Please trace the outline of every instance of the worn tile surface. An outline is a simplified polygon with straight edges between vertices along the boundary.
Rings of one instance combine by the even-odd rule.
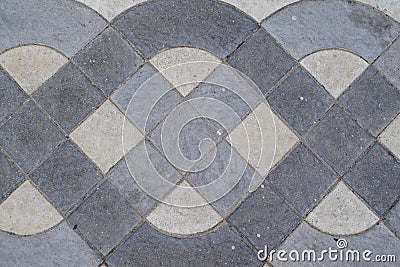
[[[289,0],[126,0],[49,0],[20,2],[5,0],[0,2],[0,245],[0,266],[269,266],[377,266],[381,255],[386,261],[379,266],[396,266],[392,257],[400,257],[399,209],[400,187],[399,139],[400,85],[399,66],[400,2],[396,0],[315,0],[311,1]],[[304,259],[315,251],[319,256],[325,248],[345,254],[370,250],[371,262],[330,259],[326,252],[324,262]],[[298,250],[300,260],[292,261],[293,250]],[[283,262],[276,257],[285,256],[280,249],[285,249],[288,261]],[[274,253],[274,259],[263,258],[266,252]]]

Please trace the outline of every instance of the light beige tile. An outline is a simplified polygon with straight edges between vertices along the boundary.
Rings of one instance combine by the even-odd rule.
[[[351,192],[343,182],[340,182],[332,192],[310,213],[306,219],[310,224],[323,231],[333,235],[349,235],[358,233],[368,229],[374,225],[379,219],[360,199]]]
[[[400,115],[398,115],[385,130],[379,137],[379,141],[385,146],[399,159],[400,159]]]
[[[390,16],[399,22],[400,22],[400,1],[398,0],[358,0],[358,1],[372,6]]]
[[[81,148],[98,166],[101,170],[105,173],[113,166],[128,152],[140,142],[143,138],[143,136],[135,126],[127,120],[124,120],[124,116],[110,101],[106,101],[99,109],[82,123],[70,136],[73,141],[78,144]]]
[[[299,1],[300,0],[250,0],[252,1],[246,0],[222,0],[225,2],[231,4],[240,9],[259,22],[273,13],[278,10],[289,4]]]
[[[58,71],[63,65],[67,63],[68,59],[55,50],[44,46],[36,45],[29,45],[14,48],[0,55],[0,63],[5,70],[10,74],[27,94],[32,94],[41,85]]]
[[[93,9],[99,13],[103,16],[109,21],[110,21],[119,14],[125,10],[138,4],[144,2],[148,1],[149,0],[75,0],[82,3]]]
[[[47,230],[61,222],[63,218],[57,211],[40,193],[29,181],[26,181],[11,194],[0,206],[0,228],[1,230],[19,235],[33,235]]]
[[[244,122],[236,126],[234,130],[230,133],[227,139],[249,163],[263,178],[268,173],[272,165],[278,162],[296,143],[298,139],[282,121],[272,113],[269,107],[265,103],[261,103],[254,110],[244,121]]]
[[[219,65],[220,61],[217,57],[203,50],[194,48],[182,47],[167,50],[157,55],[150,60],[151,64],[153,64],[171,84],[175,86],[180,93],[184,96],[188,94],[202,81]]]
[[[173,192],[165,198],[165,203],[161,203],[147,218],[148,221],[157,228],[169,233],[174,234],[187,235],[199,233],[209,230],[224,219],[208,204],[205,204],[206,200],[193,189],[187,182],[183,182],[179,187],[175,188]]]
[[[328,91],[336,98],[368,67],[368,63],[359,57],[349,52],[338,50],[323,50],[310,55],[302,60],[301,63],[326,89]]]

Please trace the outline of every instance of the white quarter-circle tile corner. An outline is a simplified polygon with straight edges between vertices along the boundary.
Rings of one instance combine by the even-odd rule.
[[[54,49],[40,45],[25,45],[10,49],[0,55],[0,65],[10,74],[26,93],[30,95],[38,89],[44,82],[55,74],[62,66],[68,62],[68,59],[62,54]]]
[[[304,58],[301,63],[326,89],[329,92],[337,99],[343,91],[356,79],[365,71],[368,66],[368,63],[362,59],[362,58],[344,50],[330,49],[316,52]]]
[[[74,130],[70,136],[73,141],[94,161],[103,173],[105,173],[113,166],[128,152],[140,142],[143,138],[143,136],[135,126],[126,119],[124,119],[124,115],[108,100],[100,106],[98,110],[86,119],[78,128]]]
[[[207,202],[200,194],[186,182],[184,182],[177,187],[165,198],[165,203],[161,203],[154,211],[150,213],[147,219],[153,226],[167,233],[181,235],[191,235],[204,232],[212,228],[222,221],[223,219]]]
[[[385,146],[400,160],[400,113],[389,125],[381,134],[378,139],[379,139],[380,144],[381,143]]]
[[[150,62],[171,84],[175,86],[180,93],[184,96],[188,95],[199,83],[208,77],[212,72],[221,62],[221,60],[207,51],[196,48],[184,47],[180,47],[174,48],[162,52],[153,57]]]
[[[60,223],[64,219],[57,211],[40,193],[29,181],[26,181],[16,189],[0,206],[0,229],[7,232],[19,235],[31,235],[43,232]]]
[[[324,232],[334,235],[353,235],[364,231],[375,225],[380,219],[342,182],[339,183],[306,218],[307,222]]]

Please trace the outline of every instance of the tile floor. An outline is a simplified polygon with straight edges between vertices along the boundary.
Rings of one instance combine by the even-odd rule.
[[[0,7],[0,266],[359,266],[397,266],[400,259],[400,0],[395,0],[252,0],[57,0],[27,1],[2,0]],[[337,258],[313,258],[310,249],[320,256],[328,249],[337,250]],[[349,251],[360,251],[360,260],[345,261]],[[361,253],[370,250],[366,258]]]

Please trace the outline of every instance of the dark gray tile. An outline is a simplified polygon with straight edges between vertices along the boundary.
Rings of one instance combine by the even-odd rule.
[[[382,54],[374,64],[375,67],[385,75],[388,80],[389,80],[400,89],[400,63],[399,65],[400,59],[400,39],[398,39],[389,49],[385,51],[383,55]]]
[[[167,82],[163,76],[159,73],[150,65],[146,64],[139,70],[122,86],[112,95],[112,99],[116,104],[136,126],[143,133],[147,133],[179,103],[183,97],[175,90],[171,84]]]
[[[61,146],[37,169],[30,175],[31,179],[40,189],[61,211],[66,212],[82,198],[83,198],[88,191],[102,178],[101,172],[85,157],[83,153],[78,150],[74,144],[68,141]]]
[[[75,57],[75,61],[95,83],[97,85],[107,93],[109,93],[114,89],[132,73],[137,69],[139,65],[143,62],[142,59],[126,41],[112,28],[108,28],[81,52]]]
[[[69,133],[94,109],[95,109],[104,98],[98,89],[97,90],[72,63],[69,63],[56,74],[37,91],[33,95],[34,98],[67,133]]]
[[[264,249],[265,244],[272,249],[277,247],[290,232],[298,223],[300,219],[277,194],[276,195],[268,185],[263,188],[259,188],[247,199],[240,206],[227,220],[238,229],[242,233],[259,249]]]
[[[42,0],[40,6],[36,0],[25,0],[23,6],[12,0],[5,0],[0,3],[2,22],[0,25],[0,51],[21,44],[45,44],[58,49],[68,56],[72,56],[103,29],[107,24],[97,13],[77,2],[73,1],[68,1]]]
[[[185,0],[160,0],[162,1],[149,2],[134,9],[127,13],[115,22],[115,26],[132,41],[137,48],[148,58],[161,50],[172,47],[183,46],[192,46],[206,49],[221,57],[225,57],[230,52],[246,38],[258,26],[245,15],[234,8],[217,2],[206,0],[193,1]]]
[[[389,212],[385,217],[385,220],[389,225],[393,227],[399,236],[400,236],[400,202],[398,202]]]
[[[264,94],[284,76],[295,64],[294,60],[287,54],[265,30],[260,29],[249,39],[243,44],[229,57],[228,62],[231,66],[239,70],[253,80],[259,87]]]
[[[342,110],[342,108],[335,106],[313,131],[307,136],[306,140],[327,163],[336,171],[341,175],[354,163],[356,159],[367,147],[374,139],[355,123],[351,117]]]
[[[39,109],[31,100],[20,110],[11,117],[12,118],[0,128],[0,145],[26,173],[35,165],[48,153],[58,145],[64,138],[64,137],[61,133]]]
[[[95,191],[95,193],[85,200],[83,204],[68,217],[71,223],[75,225],[77,230],[93,244],[101,253],[106,254],[124,238],[138,223],[141,219],[139,215],[107,180],[102,186]]]
[[[28,238],[24,238],[6,233],[0,233],[0,241],[2,245],[0,252],[0,257],[3,266],[30,266],[34,263],[35,266],[58,266],[62,267],[79,266],[98,266],[101,260],[79,236],[70,228],[65,221],[50,231],[36,236],[32,236]]]
[[[208,266],[262,266],[261,262],[258,260],[256,255],[247,245],[224,224],[217,230],[204,236],[192,238],[178,238],[167,236],[150,227],[146,222],[107,260],[111,266],[119,267],[130,266]]]
[[[17,109],[17,107],[21,105],[26,98],[25,94],[22,91],[16,83],[10,79],[0,66],[0,122],[8,117],[13,111]]]
[[[267,97],[268,102],[298,133],[303,134],[315,123],[316,123],[327,110],[333,101],[323,88],[314,81],[302,68],[298,68],[295,72],[290,75],[286,80]]]
[[[345,94],[340,98],[339,103],[347,109],[351,114],[361,125],[365,127],[376,137],[384,128],[400,111],[400,93],[396,88],[391,85],[373,69],[369,68],[362,75],[359,80],[355,82]]]
[[[371,149],[355,166],[343,179],[381,215],[385,213],[400,195],[400,163],[396,161],[396,159],[383,149],[379,144],[375,144]]]
[[[21,182],[23,181],[24,177],[22,173],[8,160],[6,156],[1,153],[0,154],[0,201],[2,200],[14,191]]]
[[[303,215],[304,215],[315,206],[318,200],[320,200],[336,180],[336,178],[333,173],[324,166],[308,148],[301,144],[275,169],[271,172],[267,178],[272,184],[288,201],[292,205]]]
[[[382,50],[397,36],[400,31],[400,27],[395,21],[384,14],[368,5],[361,4],[354,1],[330,1],[318,0],[316,1],[304,1],[287,7],[269,17],[262,25],[270,33],[294,56],[299,59],[311,53],[324,48],[328,48],[339,47],[354,52],[370,61],[377,57]]]

